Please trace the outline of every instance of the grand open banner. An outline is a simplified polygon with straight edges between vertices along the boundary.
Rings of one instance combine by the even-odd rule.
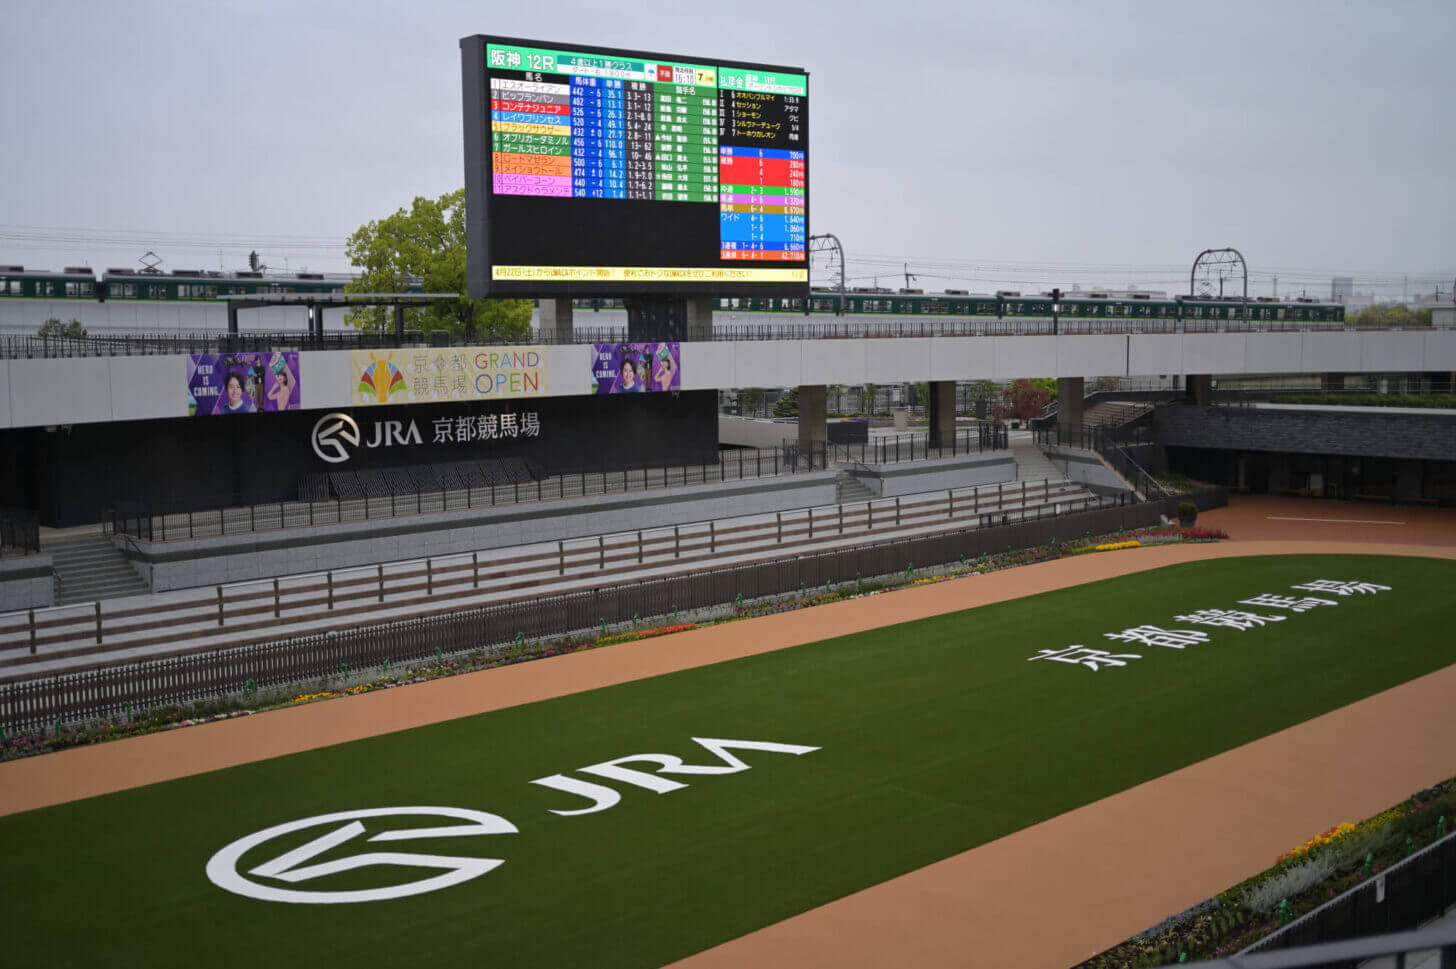
[[[537,346],[504,347],[494,346],[351,351],[353,401],[359,405],[488,400],[545,396],[547,392],[547,369],[544,348]]]

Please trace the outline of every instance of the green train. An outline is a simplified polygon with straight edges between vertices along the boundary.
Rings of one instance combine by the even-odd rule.
[[[29,270],[22,266],[0,264],[0,297],[57,300],[72,299],[98,301],[125,300],[188,302],[216,300],[224,296],[289,293],[339,294],[354,277],[349,275],[300,272],[281,275],[250,271],[229,272],[194,270],[176,270],[165,273],[109,268],[98,278],[90,267],[67,267],[63,271]],[[407,291],[422,291],[421,283],[414,281]]]
[[[227,296],[288,293],[342,293],[352,275],[298,272],[284,275],[247,271],[230,272],[177,270],[166,273],[109,268],[98,278],[90,267],[69,267],[59,272],[0,265],[0,297],[54,300],[204,302]],[[1066,319],[1107,319],[1281,322],[1339,324],[1345,322],[1345,306],[1304,298],[1281,300],[1262,297],[1251,300],[1158,296],[1150,293],[1093,291],[1063,293],[1058,314]],[[1053,300],[1049,294],[1025,295],[1010,290],[986,295],[954,290],[930,294],[915,290],[856,290],[844,293],[813,288],[807,301],[808,314],[846,316],[1050,318]],[[716,311],[734,313],[805,314],[805,300],[801,298],[716,298]],[[573,305],[583,311],[621,310],[624,303],[615,299],[577,299]],[[413,279],[405,291],[422,292],[422,282]]]
[[[1071,319],[1113,319],[1227,321],[1344,323],[1345,306],[1304,298],[1281,300],[1263,297],[1248,300],[1183,297],[1156,297],[1151,294],[1116,294],[1087,291],[1062,295],[1058,316]],[[815,289],[808,298],[808,312],[815,315],[941,317],[1051,318],[1053,298],[1046,294],[1023,296],[1020,292],[1004,291],[994,294],[974,294],[953,290],[929,294],[917,291],[852,291],[845,294]],[[737,313],[804,314],[804,299],[754,298],[720,298],[715,301],[715,311]],[[574,301],[575,308],[583,310],[623,309],[621,300],[583,299]]]

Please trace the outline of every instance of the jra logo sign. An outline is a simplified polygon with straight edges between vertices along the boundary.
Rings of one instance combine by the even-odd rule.
[[[331,813],[274,826],[235,841],[217,852],[206,864],[206,875],[217,886],[238,895],[262,900],[299,904],[338,904],[395,899],[451,887],[484,875],[504,863],[503,859],[390,851],[366,851],[318,862],[347,845],[390,842],[519,833],[515,825],[499,815],[470,809],[446,807],[389,807]],[[804,755],[820,747],[769,742],[692,738],[694,742],[717,758],[720,763],[688,764],[675,755],[653,753],[630,755],[579,768],[577,772],[659,794],[685,789],[688,784],[662,775],[681,777],[737,774],[752,767],[730,750]],[[301,885],[317,879],[375,866],[432,870],[439,873],[377,888],[354,890],[315,890],[283,887],[275,883]],[[599,813],[617,806],[623,798],[618,789],[558,773],[529,782],[590,801],[585,807],[551,809],[551,814],[568,817]],[[323,834],[250,867],[245,874],[238,869],[244,855],[268,843],[307,830],[329,826]],[[368,838],[365,820],[400,816],[456,819],[466,823],[384,830]],[[651,770],[636,769],[628,764],[649,765]]]

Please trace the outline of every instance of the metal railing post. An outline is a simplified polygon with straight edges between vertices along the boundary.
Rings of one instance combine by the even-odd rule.
[[[427,591],[427,596],[433,596],[433,581],[432,558],[427,556],[426,565]]]
[[[100,601],[94,602],[96,633],[96,643],[101,645],[103,636],[102,629],[102,619]]]
[[[384,586],[384,577],[382,564],[377,565],[377,583],[378,601],[383,604],[385,595]]]
[[[473,588],[479,589],[479,575],[478,552],[472,552],[472,562]]]
[[[604,536],[599,534],[599,555],[600,557],[599,568],[603,570],[605,569],[605,555]]]
[[[334,607],[334,600],[333,577],[332,571],[327,571],[327,606],[328,610],[332,611]]]
[[[29,632],[29,651],[32,655],[36,653],[37,649],[37,635],[34,609],[28,610]]]
[[[559,565],[559,575],[564,576],[565,567],[564,552],[564,541],[558,541]]]
[[[279,581],[276,577],[272,581],[273,588],[274,610],[275,618],[281,618],[281,607]]]
[[[223,588],[220,584],[216,586],[218,615],[217,620],[218,626],[221,627],[224,625],[224,597]]]

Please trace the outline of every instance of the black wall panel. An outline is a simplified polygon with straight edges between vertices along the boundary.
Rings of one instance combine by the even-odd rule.
[[[412,420],[422,443],[353,449],[347,463],[329,464],[317,457],[310,442],[314,424],[327,412],[311,411],[77,425],[49,431],[35,428],[0,432],[0,446],[10,456],[0,477],[0,503],[37,508],[44,524],[64,526],[98,521],[108,506],[157,513],[296,499],[299,477],[305,473],[520,456],[545,474],[715,462],[717,458],[717,393],[711,390],[678,393],[530,399],[508,402],[355,408],[344,411],[358,421],[366,445],[377,422],[398,421],[405,432]],[[437,444],[434,420],[528,412],[539,415],[540,436]]]

